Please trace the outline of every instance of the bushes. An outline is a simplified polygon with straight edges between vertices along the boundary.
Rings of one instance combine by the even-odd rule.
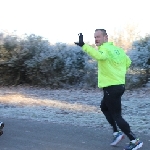
[[[134,42],[133,45],[132,51],[131,49],[128,53],[132,59],[133,63],[132,64],[132,68],[143,69],[149,69],[150,65],[150,35],[147,35],[146,37]]]
[[[69,45],[62,43],[57,43],[54,45],[51,44],[45,39],[40,36],[33,35],[25,36],[24,40],[14,35],[5,35],[1,32],[0,37],[0,85],[12,85],[25,84],[43,86],[47,86],[53,88],[74,86],[83,87],[97,87],[97,62],[92,59],[86,54],[81,50],[81,48],[75,45]],[[133,45],[133,49],[127,52],[132,60],[132,64],[130,69],[127,75],[127,88],[138,87],[147,82],[149,71],[150,73],[150,35],[138,41],[135,41]]]
[[[129,83],[130,87],[141,87],[142,85],[147,83],[150,76],[150,35],[147,35],[146,37],[136,41],[133,43],[133,47],[132,49],[128,51],[128,55],[129,55],[132,61],[132,64],[128,73],[127,82]]]
[[[74,45],[67,45],[63,43],[56,43],[55,45],[51,45],[48,41],[39,36],[33,35],[27,36],[23,39],[21,39],[16,36],[7,35],[7,36],[2,35],[1,42],[2,43],[0,49],[1,53],[0,64],[0,76],[1,74],[0,81],[1,85],[16,85],[26,83],[30,85],[49,86],[52,88],[55,87],[64,87],[70,85],[80,85],[84,86],[86,81],[90,81],[90,83],[92,86],[97,84],[94,77],[94,84],[91,79],[89,80],[87,74],[91,74],[91,70],[93,71],[95,65],[95,61],[89,61],[92,59],[86,55],[81,49],[81,48]]]

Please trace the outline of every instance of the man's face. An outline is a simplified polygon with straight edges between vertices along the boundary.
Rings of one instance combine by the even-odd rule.
[[[99,29],[97,32],[96,30],[94,34],[95,42],[96,46],[100,46],[104,43],[108,41],[108,36],[107,35],[103,35],[103,34]]]

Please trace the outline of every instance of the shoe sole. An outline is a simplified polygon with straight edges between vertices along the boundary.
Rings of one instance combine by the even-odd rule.
[[[139,144],[134,148],[131,150],[136,150],[142,147],[143,146],[143,142],[142,142]],[[125,148],[124,150],[126,150]]]
[[[121,140],[125,138],[125,136],[123,135],[119,137],[117,142],[114,142],[109,145],[113,146],[116,146]]]

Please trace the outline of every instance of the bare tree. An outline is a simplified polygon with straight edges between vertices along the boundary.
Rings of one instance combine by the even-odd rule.
[[[129,23],[127,24],[120,29],[115,29],[112,36],[111,34],[109,38],[111,42],[112,40],[116,45],[121,47],[126,51],[130,49],[131,47],[132,49],[132,45],[133,41],[137,40],[140,36],[139,37],[140,33],[138,27],[138,25],[131,23],[133,24]]]

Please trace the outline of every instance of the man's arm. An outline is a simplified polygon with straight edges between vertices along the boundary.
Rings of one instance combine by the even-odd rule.
[[[81,47],[82,47],[83,51],[85,52],[94,59],[98,61],[100,60],[104,60],[108,58],[107,57],[106,52],[101,50],[97,50],[90,46],[84,43],[83,38],[83,37],[82,33],[77,34],[79,35],[79,42],[74,42],[75,44]]]
[[[98,61],[100,60],[104,60],[107,59],[107,55],[105,51],[100,50],[96,50],[96,49],[92,47],[87,44],[84,44],[82,47],[83,51],[85,52],[94,59]]]

